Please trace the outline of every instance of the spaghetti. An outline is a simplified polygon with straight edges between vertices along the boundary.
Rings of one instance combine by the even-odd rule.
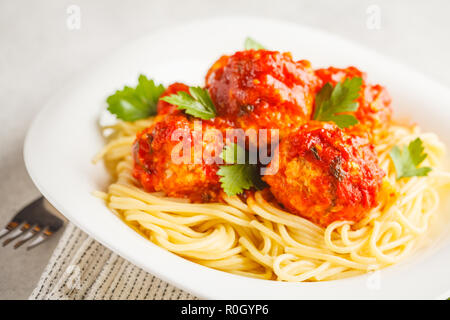
[[[418,127],[398,124],[392,124],[376,145],[380,167],[386,172],[377,208],[372,208],[365,218],[357,223],[346,221],[337,221],[323,228],[303,218],[288,212],[272,201],[265,190],[256,192],[247,198],[246,202],[236,196],[231,197],[223,194],[224,203],[191,203],[186,199],[166,197],[162,192],[150,193],[143,190],[132,176],[133,162],[131,151],[137,132],[151,125],[152,118],[133,122],[120,122],[102,129],[111,131],[106,145],[93,161],[103,160],[114,181],[108,188],[107,192],[96,192],[113,212],[155,244],[189,260],[208,267],[240,275],[263,279],[297,282],[302,281],[319,281],[340,279],[379,269],[398,262],[407,256],[417,248],[439,206],[439,188],[450,181],[450,174],[441,170],[441,161],[446,149],[436,135],[431,133],[421,133]],[[423,141],[428,156],[423,164],[434,168],[428,176],[396,180],[394,166],[388,154],[393,146],[406,144],[418,137]]]

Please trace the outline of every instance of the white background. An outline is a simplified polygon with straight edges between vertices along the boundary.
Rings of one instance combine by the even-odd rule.
[[[79,72],[86,71],[104,56],[132,40],[164,27],[200,18],[225,15],[253,15],[285,20],[311,26],[341,35],[410,66],[450,87],[450,36],[449,1],[375,1],[356,0],[282,1],[209,0],[205,1],[142,1],[132,0],[124,1],[88,0],[84,1],[48,0],[44,1],[0,0],[0,227],[4,225],[19,208],[40,195],[26,174],[22,156],[23,138],[32,119],[49,97]],[[0,298],[27,298],[36,284],[57,242],[56,238],[29,252],[22,249],[15,251],[8,247],[0,249]],[[81,11],[81,25],[79,30],[70,30],[67,26],[68,15],[67,10],[70,5],[77,5]],[[375,4],[380,10],[380,29],[371,29],[367,27],[368,14],[367,9]]]

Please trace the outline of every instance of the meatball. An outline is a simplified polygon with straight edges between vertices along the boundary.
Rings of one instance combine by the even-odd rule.
[[[263,180],[267,182],[276,200],[293,213],[304,217],[321,226],[325,227],[334,221],[347,220],[356,222],[362,219],[369,209],[376,206],[384,172],[379,168],[374,147],[367,139],[347,134],[332,123],[312,121],[304,125],[281,141],[270,164],[275,174],[263,176]],[[278,170],[274,170],[274,166],[278,166]]]
[[[220,119],[198,122],[194,119],[181,113],[168,115],[156,122],[150,127],[138,133],[133,148],[134,167],[133,175],[141,184],[145,190],[151,192],[162,191],[167,195],[172,197],[187,198],[194,202],[210,202],[220,200],[221,185],[217,173],[218,168],[217,160],[223,148],[225,134],[224,132],[228,126],[227,122]],[[193,144],[195,139],[199,139],[199,144]],[[201,148],[193,147],[197,145]]]
[[[220,116],[231,118],[235,121],[237,126],[245,130],[250,128],[257,129],[279,129],[280,138],[284,136],[293,128],[309,119],[312,114],[315,86],[319,83],[308,61],[293,61],[291,54],[262,50],[248,50],[237,52],[231,56],[223,56],[211,67],[206,76],[206,86]]]
[[[178,107],[174,105],[159,99],[157,106],[157,112],[158,116],[163,116],[168,114],[181,113],[182,111],[178,109]],[[181,91],[183,91],[189,93],[189,88],[186,84],[176,82],[167,87],[167,88],[160,97],[160,98],[174,94],[176,94]]]
[[[378,129],[383,128],[388,124],[392,116],[391,101],[389,93],[383,86],[376,84],[377,85],[367,84],[366,74],[354,67],[350,67],[343,69],[331,67],[324,69],[319,69],[315,72],[317,76],[322,82],[318,89],[319,89],[329,81],[333,86],[347,78],[359,77],[363,79],[362,87],[358,101],[359,106],[355,114],[360,124],[346,130],[352,133],[366,136],[372,138],[373,132]]]

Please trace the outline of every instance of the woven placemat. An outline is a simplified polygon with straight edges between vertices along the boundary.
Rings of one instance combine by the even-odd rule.
[[[29,298],[33,300],[51,299],[57,300],[61,299],[70,300],[93,299],[153,299],[176,300],[196,299],[192,295],[168,284],[122,258],[93,239],[74,225],[69,223],[36,287]]]

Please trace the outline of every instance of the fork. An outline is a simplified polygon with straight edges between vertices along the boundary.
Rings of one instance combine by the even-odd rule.
[[[1,245],[5,246],[14,241],[18,240],[14,245],[14,249],[17,249],[29,241],[33,240],[27,248],[27,250],[30,250],[42,243],[54,234],[64,225],[65,219],[44,197],[40,197],[26,206],[16,214],[3,230],[0,231],[0,239],[9,236]]]

